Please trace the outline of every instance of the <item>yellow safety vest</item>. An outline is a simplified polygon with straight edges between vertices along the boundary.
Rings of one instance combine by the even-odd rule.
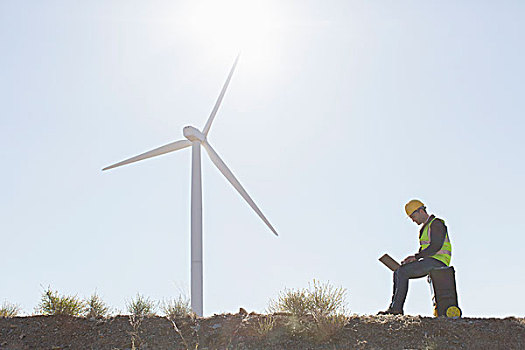
[[[451,256],[452,248],[451,243],[448,236],[448,232],[447,231],[443,245],[437,253],[430,257],[441,261],[448,266],[450,265]],[[420,243],[421,251],[428,247],[431,242],[429,233],[432,222],[438,218],[434,218],[425,226],[421,235],[420,239]],[[444,223],[443,219],[437,219],[442,221]]]

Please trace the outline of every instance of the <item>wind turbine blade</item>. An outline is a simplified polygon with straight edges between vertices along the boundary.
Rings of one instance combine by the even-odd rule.
[[[180,140],[160,147],[139,155],[120,162],[109,166],[101,170],[108,170],[117,167],[135,162],[167,153],[182,149],[190,146],[193,144],[188,140]]]
[[[240,183],[222,160],[207,141],[205,141],[201,144],[203,144],[212,161],[226,178],[259,216],[266,224],[277,237],[278,235],[276,231],[257,206],[248,194],[244,189]]]
[[[225,93],[230,81],[237,64],[240,56],[240,52],[236,58],[225,83],[217,100],[208,120],[203,130],[203,134],[207,136],[208,133],[211,127],[211,125],[214,119]]]

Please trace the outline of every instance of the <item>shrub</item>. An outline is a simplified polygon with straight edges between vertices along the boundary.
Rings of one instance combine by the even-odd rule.
[[[130,302],[126,302],[127,311],[130,313],[129,317],[131,325],[134,331],[130,332],[131,338],[131,350],[140,349],[142,342],[140,335],[140,327],[144,318],[147,317],[154,316],[157,308],[158,303],[153,301],[148,298],[141,295],[137,293],[136,297],[132,298]]]
[[[334,316],[346,313],[346,290],[341,287],[335,287],[329,284],[329,282],[322,284],[314,279],[313,284],[313,290],[309,296],[312,300],[310,304],[311,308],[310,311],[314,317],[323,317]]]
[[[131,299],[131,301],[126,303],[126,307],[128,312],[133,316],[138,317],[145,317],[154,316],[157,308],[157,302],[153,301],[148,298],[141,295],[137,293],[136,297]]]
[[[279,312],[290,313],[294,316],[302,317],[303,316],[311,316],[316,317],[331,316],[341,314],[346,314],[346,290],[341,287],[335,288],[328,282],[323,284],[314,279],[312,285],[309,284],[309,288],[297,290],[286,290],[280,293],[276,300],[270,300],[268,310],[272,313]]]
[[[21,310],[19,306],[15,304],[10,303],[6,301],[4,301],[0,307],[0,317],[13,317],[17,316],[20,312]]]
[[[60,315],[81,316],[85,310],[85,303],[76,296],[59,295],[57,291],[53,291],[49,286],[48,289],[43,292],[40,303],[38,305],[35,311],[38,313],[45,315]]]
[[[282,312],[291,314],[294,316],[306,316],[311,308],[309,304],[311,303],[311,299],[307,290],[291,290],[285,289],[285,291],[280,293],[277,300],[270,300],[268,309],[270,313]]]
[[[312,285],[305,289],[295,290],[286,290],[280,293],[276,300],[270,300],[268,310],[272,313],[280,312],[290,314],[286,327],[290,334],[310,337],[317,341],[323,341],[337,334],[348,322],[346,307],[346,290],[341,287],[334,287],[328,282],[323,284],[313,279]]]
[[[85,300],[85,316],[91,318],[91,317],[96,318],[105,318],[109,313],[109,309],[105,302],[101,299],[99,295],[95,291],[89,298]]]
[[[273,316],[272,315],[268,315],[258,319],[257,323],[254,327],[255,330],[257,334],[261,337],[263,337],[267,335],[274,328],[275,324],[275,320]]]
[[[190,317],[194,314],[191,308],[189,299],[179,296],[178,299],[173,299],[162,302],[161,309],[168,319],[172,320],[178,318],[182,318],[190,316]]]

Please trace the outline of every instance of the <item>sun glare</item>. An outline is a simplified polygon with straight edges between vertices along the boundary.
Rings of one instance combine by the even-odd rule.
[[[213,49],[229,54],[240,51],[246,52],[261,51],[271,38],[272,34],[278,27],[277,11],[272,11],[267,2],[261,1],[233,0],[209,1],[193,1],[186,21],[197,39],[205,42],[209,45],[213,45]]]

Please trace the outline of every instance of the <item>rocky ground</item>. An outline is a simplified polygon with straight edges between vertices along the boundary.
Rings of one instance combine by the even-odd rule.
[[[412,316],[351,316],[342,327],[327,325],[309,333],[300,331],[293,323],[304,324],[310,320],[295,320],[289,315],[228,314],[196,319],[189,318],[177,319],[173,322],[165,318],[156,316],[132,321],[129,316],[118,316],[106,319],[90,319],[65,316],[43,316],[0,318],[0,349],[122,349],[237,349],[288,349],[292,350],[335,349],[525,349],[525,318],[487,319],[463,318],[458,320]]]

